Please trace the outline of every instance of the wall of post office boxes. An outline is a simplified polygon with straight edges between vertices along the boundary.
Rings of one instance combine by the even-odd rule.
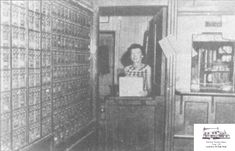
[[[7,151],[17,150],[29,145],[49,135],[54,135],[54,143],[57,145],[72,136],[88,123],[92,119],[91,106],[91,100],[89,90],[89,85],[90,75],[89,71],[90,65],[90,52],[89,48],[90,40],[90,32],[92,21],[92,11],[79,3],[69,0],[60,1],[56,0],[1,0],[0,5],[1,14],[0,21],[0,54],[1,58],[0,67],[0,80],[1,84],[0,93],[0,151]]]

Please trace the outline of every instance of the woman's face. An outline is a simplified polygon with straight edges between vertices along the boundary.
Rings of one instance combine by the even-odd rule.
[[[134,63],[140,63],[141,62],[143,57],[141,49],[137,48],[133,49],[131,51],[131,59],[133,62]]]

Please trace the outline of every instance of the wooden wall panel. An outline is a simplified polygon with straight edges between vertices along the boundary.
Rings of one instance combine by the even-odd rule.
[[[204,97],[196,96],[178,96],[177,94],[175,101],[175,119],[174,134],[177,135],[192,135],[193,133],[193,124],[196,123],[208,123],[209,119],[210,119],[209,115],[209,111],[211,110],[210,104],[211,106],[211,97],[202,96]]]
[[[215,123],[227,124],[228,123],[235,123],[235,118],[234,114],[235,110],[235,102],[233,103],[229,103],[225,101],[223,103],[221,102],[216,103],[215,107],[216,107],[215,119]]]
[[[106,150],[113,150],[113,149],[117,151],[120,150],[130,150],[134,148],[138,150],[142,150],[146,149],[150,151],[154,151],[154,141],[155,121],[154,117],[155,107],[151,106],[109,106],[107,117],[107,122],[108,120],[107,127],[107,146]]]
[[[109,151],[128,151],[133,150],[144,151],[148,150],[149,151],[164,151],[165,121],[164,113],[165,113],[164,101],[146,101],[140,98],[135,100],[128,98],[126,100],[120,98],[120,100],[117,98],[111,98],[108,100],[106,100],[105,107],[105,129],[106,133],[105,140],[105,146],[106,146],[104,150]]]
[[[123,106],[119,108],[119,115],[117,129],[119,137],[118,138],[118,144],[116,144],[120,151],[121,150],[131,150],[136,147],[136,150],[143,150],[154,151],[154,134],[155,126],[154,117],[155,107],[153,106]]]
[[[180,99],[182,99],[181,97],[177,95],[175,98],[175,118],[176,120],[174,122],[175,126],[174,127],[174,134],[183,135],[184,133],[184,114],[182,112],[182,104],[183,102],[181,101],[184,101]]]
[[[215,104],[214,108],[215,112],[215,121],[213,122],[218,123],[235,123],[235,118],[234,114],[235,108],[235,101],[234,103],[235,98],[233,97],[216,97],[214,98]]]
[[[195,150],[193,148],[193,139],[188,139],[180,138],[176,138],[178,139],[174,139],[174,146],[173,150],[176,151],[191,151]]]
[[[105,104],[108,106],[105,107],[106,111],[105,118],[106,118],[105,133],[106,133],[105,140],[105,151],[113,150],[114,146],[118,139],[118,135],[115,135],[115,128],[118,122],[119,121],[115,119],[118,119],[119,113],[116,105],[114,104],[107,104],[109,105]]]
[[[235,108],[235,95],[231,93],[227,94],[217,93],[188,93],[184,94],[176,95],[175,100],[175,105],[174,138],[174,146],[173,151],[193,151],[193,128],[194,124],[207,124],[205,123],[214,124],[226,124],[235,123],[235,118],[234,114]]]
[[[204,102],[185,102],[185,110],[184,114],[185,118],[184,123],[185,133],[188,134],[193,134],[193,128],[194,124],[199,123],[207,123],[208,121],[208,103]]]

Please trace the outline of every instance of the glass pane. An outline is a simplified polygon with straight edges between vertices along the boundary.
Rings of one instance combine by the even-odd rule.
[[[218,92],[233,92],[234,90],[234,82],[233,78],[234,66],[234,60],[233,62],[234,54],[234,42],[228,41],[193,41],[192,57],[191,84],[191,90],[194,91]]]

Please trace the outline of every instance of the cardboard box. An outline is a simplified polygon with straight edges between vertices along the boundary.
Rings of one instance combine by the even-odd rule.
[[[143,78],[141,77],[120,77],[119,80],[119,96],[141,96],[140,92],[144,91],[143,90]]]

